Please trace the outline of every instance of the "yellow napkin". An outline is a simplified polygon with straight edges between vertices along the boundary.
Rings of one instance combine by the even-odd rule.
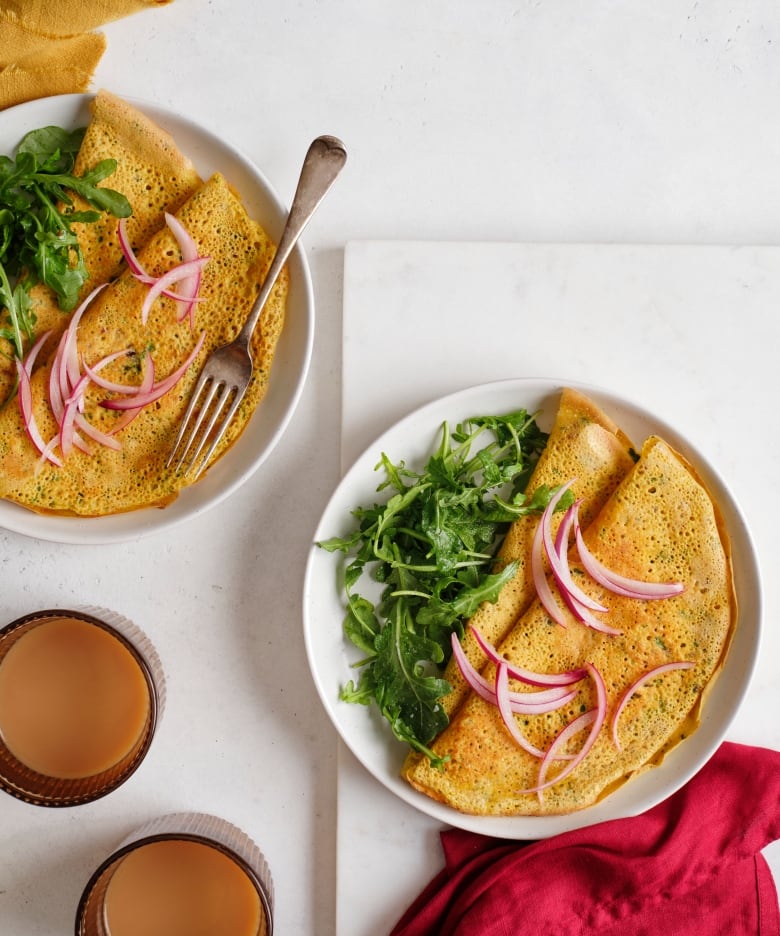
[[[40,0],[0,0],[0,109],[41,97],[87,90],[95,68],[106,48],[104,34],[91,31],[96,27],[144,9],[164,5],[171,0]]]

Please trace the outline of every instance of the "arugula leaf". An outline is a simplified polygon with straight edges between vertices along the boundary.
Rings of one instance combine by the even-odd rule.
[[[0,156],[0,307],[4,312],[0,325],[0,336],[10,342],[14,356],[23,357],[25,344],[34,340],[35,318],[30,306],[29,292],[36,283],[44,283],[56,292],[59,305],[65,312],[74,309],[88,274],[72,223],[95,223],[105,211],[117,217],[127,217],[133,212],[126,196],[98,184],[116,171],[116,160],[104,160],[78,177],[73,172],[85,128],[72,131],[50,126],[29,132],[18,145],[15,157]],[[76,211],[73,206],[72,192],[81,196],[93,210]]]
[[[45,167],[49,172],[65,171],[72,166],[82,143],[86,128],[80,128],[70,131],[54,126],[48,126],[30,131],[22,138],[17,148],[17,154],[30,153],[41,167]]]
[[[341,699],[364,705],[376,705],[397,738],[441,765],[429,745],[449,721],[439,701],[452,687],[441,675],[451,653],[451,634],[462,634],[464,623],[483,601],[496,601],[503,585],[513,577],[518,564],[512,562],[499,570],[492,568],[495,552],[510,523],[519,516],[543,511],[554,491],[542,486],[530,495],[524,492],[536,461],[546,445],[547,436],[526,409],[504,415],[468,418],[452,430],[444,423],[439,444],[420,473],[382,453],[376,468],[385,474],[376,491],[390,494],[384,502],[353,510],[356,525],[347,535],[318,542],[319,547],[351,557],[346,567],[344,586],[347,610],[343,625],[345,637],[365,655],[354,667],[360,671],[357,681],[351,680],[341,689]],[[379,585],[379,594],[373,601],[357,590],[365,577]]]

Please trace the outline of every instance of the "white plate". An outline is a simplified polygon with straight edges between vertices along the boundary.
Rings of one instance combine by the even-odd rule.
[[[236,490],[266,460],[287,427],[302,393],[312,354],[314,325],[314,304],[310,275],[304,251],[298,243],[288,262],[290,281],[286,323],[277,348],[267,395],[240,437],[227,454],[198,482],[185,490],[165,509],[151,508],[108,517],[84,518],[38,515],[10,502],[0,501],[0,527],[40,539],[71,544],[93,544],[126,541],[160,532],[212,508]],[[137,107],[173,136],[180,150],[191,159],[203,179],[219,170],[239,193],[250,215],[278,242],[288,211],[264,176],[250,160],[213,133],[184,118],[149,103],[130,100]],[[5,110],[0,116],[0,152],[12,153],[26,132],[52,124],[72,130],[89,122],[89,104],[93,96],[75,94],[42,99]]]
[[[761,621],[761,584],[754,547],[740,509],[717,473],[701,453],[693,449],[674,429],[631,402],[598,389],[569,382],[595,400],[625,430],[637,446],[650,434],[659,434],[694,464],[722,510],[733,549],[735,581],[739,606],[739,623],[723,670],[712,689],[698,730],[666,758],[662,765],[630,781],[600,803],[567,816],[507,818],[466,816],[415,791],[398,776],[407,748],[395,740],[376,710],[338,700],[340,687],[354,674],[349,667],[360,655],[343,636],[344,601],[340,583],[344,557],[313,545],[308,559],[303,598],[305,640],[311,671],[323,704],[344,742],[373,776],[403,800],[432,817],[452,826],[494,836],[526,840],[545,837],[600,821],[639,814],[672,794],[697,772],[717,749],[746,693],[758,653]],[[393,462],[402,459],[413,468],[421,468],[438,441],[440,426],[446,420],[452,425],[472,415],[505,413],[520,407],[539,413],[538,421],[544,430],[551,427],[563,381],[529,379],[500,381],[467,389],[433,402],[407,416],[370,445],[346,475],[331,498],[315,533],[314,542],[345,534],[353,527],[352,509],[381,500],[375,489],[385,474],[373,471],[383,451]]]

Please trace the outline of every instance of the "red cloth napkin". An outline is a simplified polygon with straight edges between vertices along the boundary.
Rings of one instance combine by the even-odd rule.
[[[429,884],[393,929],[391,936],[578,936],[594,933],[611,936],[780,936],[780,914],[774,880],[760,850],[780,837],[780,752],[725,742],[697,776],[670,798],[638,817],[605,822],[532,843],[509,842],[451,829],[441,834],[447,867]]]

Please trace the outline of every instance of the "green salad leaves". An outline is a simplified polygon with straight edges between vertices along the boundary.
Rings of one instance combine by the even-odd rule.
[[[70,132],[57,127],[46,127],[29,132],[17,147],[15,158],[0,154],[0,307],[4,310],[0,324],[0,336],[10,342],[16,357],[23,357],[25,342],[33,341],[35,321],[29,297],[30,289],[39,281],[53,289],[63,310],[70,311],[77,305],[79,293],[88,275],[77,239],[71,228],[74,222],[94,223],[105,211],[117,217],[128,217],[132,212],[128,200],[120,193],[98,185],[116,170],[116,160],[103,160],[80,176],[72,174],[85,129]],[[95,211],[75,211],[70,193],[78,193]]]
[[[529,496],[525,491],[531,472],[548,439],[525,409],[502,416],[473,417],[460,424],[451,433],[447,422],[442,427],[440,443],[420,474],[382,454],[377,469],[384,469],[385,479],[376,490],[391,492],[387,502],[353,510],[358,523],[351,534],[318,543],[320,547],[351,556],[345,568],[346,615],[344,626],[346,637],[363,652],[357,684],[351,680],[341,690],[343,700],[369,705],[375,702],[397,738],[438,762],[428,745],[447,724],[447,717],[438,700],[452,689],[440,674],[450,655],[452,631],[462,635],[463,625],[483,601],[495,601],[501,588],[516,572],[516,562],[496,572],[491,571],[493,557],[505,531],[516,517],[544,510],[552,492],[541,488]],[[373,601],[356,590],[364,574],[380,585]]]

